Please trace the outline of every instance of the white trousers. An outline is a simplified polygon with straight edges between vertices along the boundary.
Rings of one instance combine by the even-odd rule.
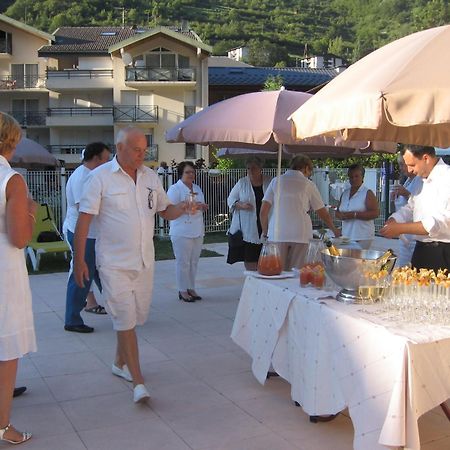
[[[171,240],[176,261],[176,282],[178,291],[183,292],[187,291],[188,289],[195,290],[195,280],[197,269],[203,242],[203,237],[191,238],[176,236],[171,236]]]

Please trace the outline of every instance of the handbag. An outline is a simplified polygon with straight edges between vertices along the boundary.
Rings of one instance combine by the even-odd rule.
[[[240,213],[238,210],[239,220],[239,229],[234,233],[228,233],[228,244],[230,248],[235,248],[244,247],[245,243],[244,244],[243,234],[241,228],[241,224]]]

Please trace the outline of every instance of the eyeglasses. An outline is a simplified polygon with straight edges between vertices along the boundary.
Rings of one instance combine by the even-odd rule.
[[[148,208],[151,209],[153,208],[153,190],[151,188],[147,188],[149,192],[148,193]]]
[[[185,174],[195,174],[195,171],[191,170],[186,170],[182,173]]]

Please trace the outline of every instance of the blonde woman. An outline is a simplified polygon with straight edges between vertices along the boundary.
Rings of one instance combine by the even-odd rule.
[[[4,441],[14,444],[19,444],[30,439],[32,434],[25,432],[19,432],[10,423],[10,414],[19,358],[32,351],[36,351],[36,345],[31,300],[31,294],[23,250],[27,243],[31,239],[33,227],[35,221],[36,203],[29,199],[27,187],[23,178],[11,168],[8,161],[12,158],[15,148],[21,137],[20,127],[14,119],[6,114],[0,112],[0,441]]]

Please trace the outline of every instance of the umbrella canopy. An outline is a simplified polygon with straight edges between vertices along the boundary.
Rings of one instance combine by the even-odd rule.
[[[22,138],[17,145],[10,164],[17,167],[36,166],[56,166],[59,164],[58,160],[41,145],[33,140],[23,137]]]
[[[450,55],[448,48],[450,41],[450,24],[412,34],[389,44],[375,51],[354,64],[334,79],[311,99],[292,114],[291,118],[294,125],[294,136],[298,139],[325,134],[340,135],[346,140],[358,141],[362,140],[392,142],[445,147],[450,146],[450,109],[447,102],[450,97]]]
[[[352,156],[365,156],[369,155],[363,151],[352,149],[354,148],[340,147],[316,146],[316,148],[298,145],[294,146],[283,146],[282,155],[282,159],[290,159],[296,154],[303,153],[313,159],[332,157],[337,158],[346,158]],[[266,159],[277,159],[277,152],[266,150],[260,150],[253,148],[242,148],[232,147],[230,148],[220,148],[217,153],[217,158],[243,159],[252,156],[257,156]]]
[[[166,142],[185,142],[206,145],[215,145],[219,147],[243,147],[264,150],[278,151],[280,144],[300,146],[297,152],[319,151],[334,154],[339,150],[353,152],[355,148],[368,147],[368,142],[342,143],[337,145],[333,138],[322,136],[299,141],[292,136],[291,125],[288,118],[297,108],[312,98],[312,94],[281,89],[277,91],[270,91],[258,92],[240,95],[214,104],[191,116],[166,132]]]

